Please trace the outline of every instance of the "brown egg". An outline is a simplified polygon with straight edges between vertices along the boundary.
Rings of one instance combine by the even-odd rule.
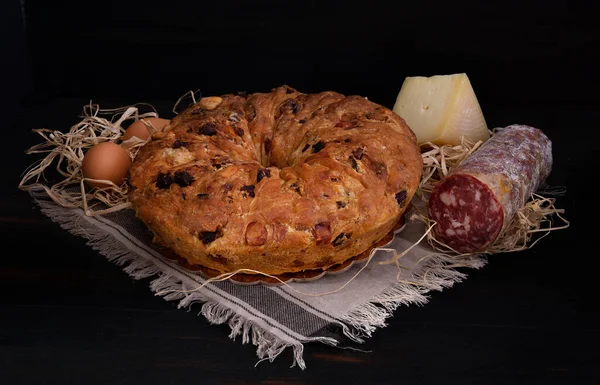
[[[131,163],[131,159],[125,149],[116,143],[110,142],[102,142],[91,147],[84,156],[82,164],[82,171],[85,178],[104,180],[108,180],[114,183],[118,186],[122,184],[127,175]],[[101,188],[111,186],[107,183],[86,181],[86,183],[92,187]]]
[[[154,127],[156,131],[161,131],[166,125],[170,123],[170,120],[159,118],[145,118],[136,121],[129,126],[125,132],[123,136],[123,141],[127,140],[134,136],[142,140],[146,140],[150,136],[150,132],[146,124],[149,123]]]

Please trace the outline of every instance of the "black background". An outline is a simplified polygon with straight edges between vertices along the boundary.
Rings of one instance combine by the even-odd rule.
[[[3,52],[2,130],[5,147],[1,158],[3,171],[1,233],[7,248],[0,263],[0,384],[61,383],[336,383],[525,383],[597,384],[600,342],[593,270],[595,226],[597,195],[591,186],[597,172],[598,123],[600,116],[598,54],[600,31],[593,8],[584,2],[560,1],[495,2],[367,1],[363,2],[277,1],[24,1],[7,0],[0,6]],[[308,370],[290,369],[291,352],[255,368],[254,347],[227,340],[228,327],[208,325],[195,309],[188,313],[152,295],[145,281],[135,282],[76,237],[67,234],[33,208],[28,195],[16,189],[21,172],[33,161],[23,151],[39,141],[29,130],[40,127],[65,130],[77,121],[82,106],[91,100],[106,108],[141,102],[153,103],[163,117],[170,117],[174,101],[191,89],[210,96],[239,91],[264,92],[285,83],[303,92],[330,90],[363,96],[391,108],[405,76],[468,73],[490,128],[514,123],[529,124],[543,129],[553,142],[555,161],[549,184],[567,187],[567,194],[556,201],[572,223],[569,229],[552,234],[530,251],[491,257],[488,267],[472,273],[464,283],[442,293],[434,293],[428,306],[398,309],[397,315],[364,346],[368,354],[315,345],[305,347]]]
[[[207,95],[244,90],[251,92],[265,91],[284,83],[308,93],[332,88],[342,93],[367,95],[381,104],[392,105],[405,77],[467,72],[485,109],[498,105],[535,107],[594,106],[599,103],[592,86],[600,81],[596,60],[599,34],[595,16],[590,7],[572,1],[438,2],[391,2],[372,0],[368,2],[324,1],[289,2],[277,1],[178,1],[173,3],[141,1],[54,1],[28,0],[25,4],[27,55],[30,70],[24,76],[33,76],[33,93],[50,97],[81,97],[93,99],[118,96],[139,100],[176,99],[185,91],[199,89]],[[19,34],[16,25],[9,35]]]

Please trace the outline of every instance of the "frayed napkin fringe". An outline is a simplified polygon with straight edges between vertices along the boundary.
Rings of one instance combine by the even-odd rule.
[[[428,292],[437,291],[452,287],[455,283],[459,283],[468,276],[455,269],[457,260],[451,256],[441,255],[432,255],[426,259],[416,273],[411,274],[410,279],[397,282],[381,293],[375,296],[365,303],[357,306],[340,318],[341,322],[353,326],[344,330],[344,334],[357,342],[363,342],[363,337],[370,337],[375,330],[387,326],[386,320],[393,315],[394,311],[401,305],[425,305],[429,300]],[[471,256],[460,260],[460,266],[478,269],[483,267],[487,262],[485,258],[480,256]]]

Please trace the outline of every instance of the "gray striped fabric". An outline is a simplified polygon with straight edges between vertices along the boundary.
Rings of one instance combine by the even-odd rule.
[[[259,358],[273,360],[287,347],[294,349],[294,363],[303,369],[305,365],[302,355],[304,343],[317,342],[335,345],[361,342],[379,328],[385,326],[386,319],[394,314],[399,305],[427,303],[427,291],[442,290],[465,278],[465,271],[456,271],[457,267],[479,268],[485,264],[485,259],[475,256],[457,260],[433,252],[426,243],[422,242],[399,260],[399,264],[380,264],[392,257],[391,253],[380,249],[366,264],[356,265],[341,274],[327,275],[315,281],[285,285],[242,285],[226,281],[209,283],[199,274],[186,270],[177,263],[161,256],[151,241],[151,235],[130,209],[101,216],[86,216],[82,210],[63,208],[37,194],[32,193],[42,212],[73,234],[90,239],[88,244],[110,260],[122,265],[125,272],[135,279],[154,277],[150,289],[167,300],[179,301],[179,307],[187,308],[198,302],[202,314],[211,322],[217,324],[228,323],[232,331],[230,337],[241,336],[242,343],[255,343]],[[409,222],[388,247],[399,251],[406,250],[424,234],[424,226],[418,222]]]

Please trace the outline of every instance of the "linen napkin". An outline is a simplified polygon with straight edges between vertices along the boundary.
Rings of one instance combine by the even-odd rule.
[[[103,215],[87,216],[82,209],[62,207],[50,200],[42,191],[30,190],[32,197],[43,213],[71,233],[88,239],[88,245],[119,266],[134,279],[154,277],[150,285],[151,291],[169,301],[178,301],[179,308],[187,308],[196,303],[201,304],[201,314],[212,324],[228,324],[231,329],[230,338],[241,336],[242,343],[251,343],[256,346],[259,359],[272,361],[287,348],[292,348],[294,353],[293,366],[306,367],[303,357],[304,343],[318,342],[336,346],[361,343],[379,328],[386,326],[386,319],[396,314],[398,306],[415,304],[422,305],[428,302],[427,292],[443,290],[466,278],[463,268],[481,268],[487,262],[484,256],[452,257],[434,252],[426,241],[420,241],[426,230],[423,222],[408,219],[406,224],[389,244],[376,250],[370,258],[355,264],[342,273],[328,274],[311,282],[294,282],[276,285],[266,284],[244,285],[229,281],[210,282],[201,274],[185,269],[177,262],[162,256],[157,247],[151,243],[152,236],[141,221],[136,218],[133,211],[128,209]],[[391,249],[404,254],[394,263],[388,263],[394,256]]]

